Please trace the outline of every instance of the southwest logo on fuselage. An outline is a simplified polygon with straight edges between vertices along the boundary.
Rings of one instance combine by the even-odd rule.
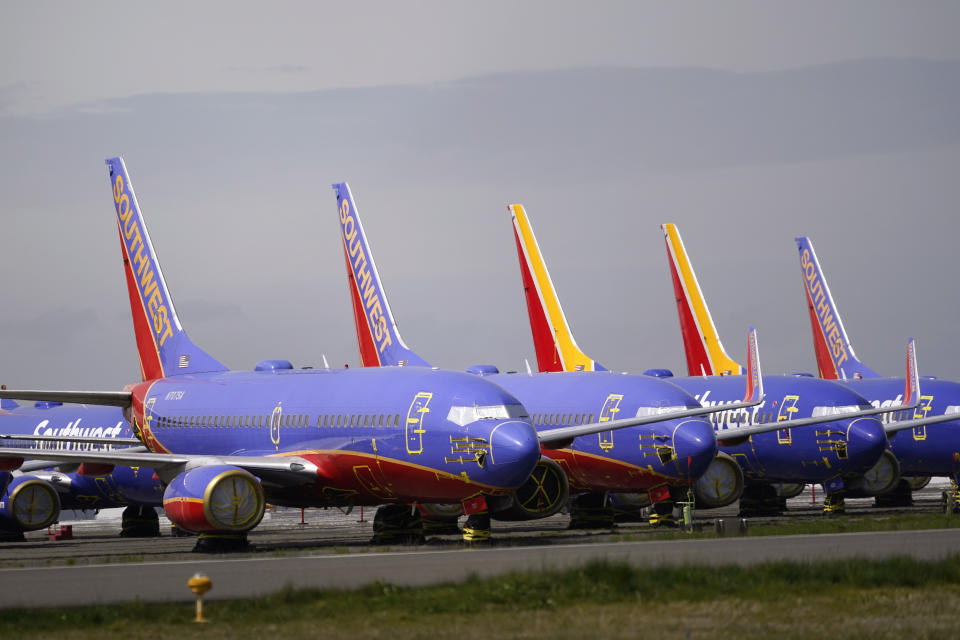
[[[173,335],[169,314],[169,306],[164,298],[163,292],[156,279],[156,273],[145,245],[141,230],[136,222],[131,201],[132,195],[126,191],[122,175],[117,175],[114,184],[114,197],[120,222],[121,233],[126,250],[131,270],[136,272],[134,278],[150,319],[155,342],[158,348],[162,347],[166,339]]]
[[[370,271],[366,252],[357,228],[357,222],[350,210],[350,205],[348,199],[342,199],[339,211],[340,215],[341,229],[351,264],[357,288],[367,314],[372,335],[375,341],[379,353],[383,353],[386,348],[392,344],[392,339],[389,332],[381,294]]]
[[[822,279],[817,271],[815,263],[811,260],[809,250],[804,249],[801,254],[801,266],[803,270],[805,283],[810,300],[820,321],[822,330],[825,338],[829,344],[835,364],[837,368],[849,358],[834,314],[822,285]]]

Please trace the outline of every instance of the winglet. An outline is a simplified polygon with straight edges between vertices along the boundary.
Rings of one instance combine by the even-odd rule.
[[[721,375],[725,373],[738,374],[743,373],[743,367],[728,356],[721,342],[691,263],[676,225],[668,223],[660,226],[664,233],[666,246],[687,362],[689,375],[694,376]]]
[[[759,356],[756,329],[751,326],[748,333],[747,347],[748,355],[748,362],[746,374],[746,390],[743,402],[754,402],[759,403],[764,397],[762,374]]]
[[[528,217],[521,203],[507,206],[511,213],[530,325],[540,371],[603,371],[608,370],[582,352],[576,342],[568,325]]]
[[[811,241],[806,237],[796,237],[798,247],[802,277],[807,302],[816,357],[820,377],[827,379],[843,379],[855,377],[881,377],[857,359],[835,304],[824,274],[817,258]]]
[[[227,368],[191,342],[181,326],[167,288],[129,177],[121,157],[106,159],[110,173],[131,309],[143,380],[149,380],[169,376],[211,371],[223,371]]]
[[[914,340],[910,338],[907,343],[906,364],[905,385],[903,403],[904,406],[909,406],[918,402],[920,398],[919,378]]]
[[[346,182],[332,184],[337,196],[341,235],[353,309],[358,346],[363,366],[429,366],[429,364],[406,346],[399,334],[396,322],[389,305],[349,187]]]

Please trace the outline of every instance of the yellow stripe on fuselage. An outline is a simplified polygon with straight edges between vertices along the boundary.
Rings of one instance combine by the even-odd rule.
[[[553,331],[555,346],[560,356],[564,371],[573,371],[578,369],[590,371],[595,370],[594,361],[584,354],[577,345],[567,324],[564,315],[528,218],[522,205],[516,204],[510,206],[532,276],[535,283],[542,307]]]
[[[726,371],[736,374],[742,373],[745,369],[726,354],[718,335],[711,315],[705,302],[697,279],[691,265],[681,238],[674,224],[668,223],[663,226],[671,256],[680,278],[688,303],[698,327],[700,336],[711,363],[713,374],[718,375]]]

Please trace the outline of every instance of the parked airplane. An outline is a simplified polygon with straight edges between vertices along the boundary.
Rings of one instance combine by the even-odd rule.
[[[103,469],[100,465],[80,464],[76,471],[70,471],[71,464],[59,470],[51,463],[32,462],[21,467],[19,475],[9,477],[12,482],[5,490],[0,490],[0,541],[23,540],[25,531],[41,529],[58,520],[61,510],[97,510],[124,506],[120,535],[127,537],[159,536],[159,522],[154,506],[160,506],[163,488],[152,469],[121,466]],[[1,400],[0,406],[0,441],[14,448],[41,448],[52,445],[75,450],[106,450],[140,445],[118,408],[41,402],[28,406],[21,406],[11,400]]]
[[[0,391],[0,398],[84,403],[119,407],[138,431],[149,452],[93,452],[46,448],[29,455],[19,448],[0,447],[0,470],[13,470],[30,456],[52,461],[152,467],[166,487],[162,501],[167,517],[179,527],[200,534],[196,548],[224,550],[246,547],[246,533],[260,523],[266,502],[292,507],[367,505],[420,502],[469,503],[478,496],[505,497],[538,482],[530,476],[541,460],[540,448],[589,432],[590,426],[561,426],[537,433],[522,403],[498,386],[476,375],[419,368],[294,370],[288,361],[263,361],[252,371],[231,371],[188,339],[175,310],[122,158],[107,159],[143,381],[119,392],[53,391]],[[471,459],[463,455],[464,446],[480,452]]]
[[[750,410],[731,410],[723,405],[737,399],[734,390],[743,382],[741,377],[674,378],[668,370],[647,370],[648,375],[668,378],[706,405],[721,409],[712,415],[721,451],[716,461],[694,487],[699,503],[704,506],[720,506],[736,500],[745,478],[746,485],[740,498],[741,511],[746,514],[780,510],[780,502],[769,487],[772,482],[823,482],[834,503],[846,475],[872,466],[883,451],[884,437],[879,421],[869,416],[870,409],[865,400],[841,387],[816,381],[770,376],[762,376],[768,399]],[[598,367],[597,363],[580,350],[567,323],[525,210],[520,204],[509,206],[512,215],[519,259],[526,292],[532,333],[541,346],[537,350],[539,368],[545,372]],[[744,425],[767,428],[746,438],[724,430]],[[783,428],[782,422],[788,420],[792,426]]]
[[[650,416],[647,425],[574,439],[560,447],[546,447],[543,453],[557,462],[556,470],[564,470],[574,491],[586,497],[574,505],[573,525],[610,525],[613,509],[602,509],[607,492],[648,492],[654,503],[669,502],[669,487],[687,486],[709,466],[717,449],[711,425],[700,417],[716,409],[703,407],[699,402],[673,384],[647,376],[633,376],[614,373],[593,373],[593,368],[562,374],[500,374],[494,366],[480,365],[467,369],[497,383],[521,400],[532,413],[535,426],[543,431],[555,425],[591,423],[596,419],[613,422],[616,415]],[[427,366],[426,361],[407,347],[400,335],[347,183],[335,183],[340,224],[360,355],[364,366],[402,365]],[[740,390],[728,408],[731,413],[758,405],[762,399],[758,362],[754,363],[754,378],[740,379]],[[559,492],[541,496],[539,508],[545,515],[558,509]],[[778,429],[771,425],[749,425],[731,431],[743,439],[751,433]],[[661,511],[655,522],[667,522],[670,508]],[[467,528],[475,530],[489,525],[476,519]],[[755,338],[751,336],[749,349],[752,359],[756,358]]]
[[[906,477],[891,494],[876,497],[879,504],[912,504],[911,489],[923,487],[931,476],[947,476],[955,483],[951,500],[953,509],[960,513],[960,497],[955,490],[960,476],[960,414],[960,383],[924,377],[919,407],[911,412],[897,411],[898,422],[887,424],[891,449],[899,462],[901,475]],[[860,361],[855,354],[811,242],[807,237],[798,237],[797,243],[819,374],[821,378],[838,380],[868,398],[874,406],[894,406],[900,401],[903,379],[883,377]]]
[[[724,370],[738,371],[740,366],[726,355],[676,225],[666,224],[661,227],[664,233],[689,370],[695,375],[714,374]],[[889,491],[899,480],[899,466],[884,437],[882,453],[874,466],[863,473],[848,468],[843,489],[839,501],[828,493],[824,508],[828,513],[842,507],[842,496],[878,495]],[[919,405],[918,381],[914,380],[916,369],[912,354],[912,340],[908,342],[907,374],[900,382],[900,400],[881,408],[875,408],[881,418],[892,410],[902,412],[911,411]],[[782,376],[786,387],[792,388],[812,382],[825,389],[830,389],[807,376]],[[889,432],[893,427],[887,424],[885,431]]]

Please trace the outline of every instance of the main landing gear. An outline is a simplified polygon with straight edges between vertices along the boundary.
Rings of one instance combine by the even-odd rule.
[[[373,535],[371,539],[371,544],[393,544],[412,545],[423,544],[425,540],[423,519],[418,509],[405,504],[388,504],[378,508],[373,523]]]
[[[149,506],[136,504],[126,507],[122,514],[121,537],[160,537],[159,520],[158,515],[155,509]]]
[[[197,553],[229,553],[248,550],[250,546],[248,541],[246,532],[211,532],[209,533],[200,533],[192,552]]]
[[[579,494],[570,501],[569,510],[570,516],[569,529],[610,529],[614,528],[615,513],[613,509],[606,506],[605,494],[595,492]]]
[[[960,514],[960,483],[956,477],[950,480],[950,488],[943,491],[942,496],[941,507],[944,513]]]
[[[739,501],[739,517],[749,517],[780,516],[784,508],[784,500],[779,495],[775,487],[768,483],[750,483],[745,486]]]

